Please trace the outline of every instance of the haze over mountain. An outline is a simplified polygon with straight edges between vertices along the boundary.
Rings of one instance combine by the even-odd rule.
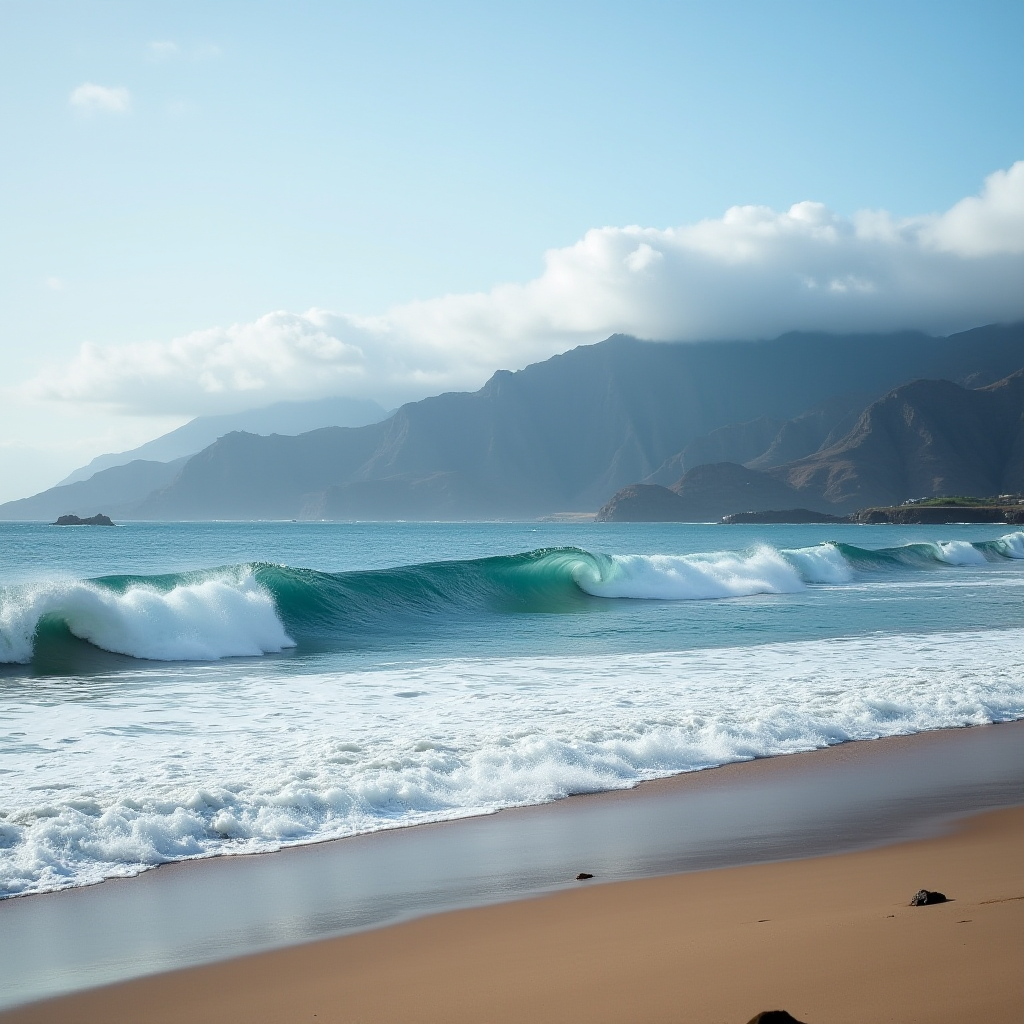
[[[708,521],[739,512],[797,508],[842,514],[864,507],[894,505],[911,498],[957,494],[986,496],[1024,491],[1024,368],[998,382],[979,389],[968,389],[947,380],[917,380],[895,389],[867,407],[847,435],[816,453],[764,471],[730,462],[703,465],[690,470],[670,488],[640,484],[622,489],[599,511],[603,521]]]
[[[88,518],[99,510],[115,518],[131,515],[136,506],[150,493],[171,483],[188,460],[187,456],[168,462],[162,462],[140,459],[101,470],[84,480],[61,484],[33,496],[0,504],[0,520],[34,520],[53,521],[61,515],[70,514]]]
[[[327,426],[360,426],[384,419],[388,414],[379,403],[369,399],[333,397],[307,401],[282,401],[266,406],[229,414],[200,416],[172,431],[129,451],[98,456],[86,466],[72,472],[56,486],[60,486],[86,480],[103,470],[141,460],[166,463],[197,453],[222,436],[233,431],[244,431],[259,435],[280,434],[297,434]]]

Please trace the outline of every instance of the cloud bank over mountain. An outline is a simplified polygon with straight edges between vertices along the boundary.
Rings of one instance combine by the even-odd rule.
[[[443,390],[477,387],[498,367],[517,368],[567,348],[621,332],[656,341],[771,337],[789,330],[876,331],[914,328],[943,334],[985,323],[1024,319],[1024,163],[988,176],[979,195],[965,198],[943,213],[899,219],[885,212],[869,211],[844,218],[817,202],[799,202],[783,213],[761,206],[734,206],[721,217],[678,228],[606,227],[591,230],[575,245],[547,252],[543,274],[527,283],[499,285],[487,293],[451,295],[398,307],[371,317],[313,309],[304,313],[272,312],[250,323],[200,330],[167,342],[151,341],[122,346],[84,345],[71,363],[42,372],[24,386],[26,397],[99,404],[125,412],[194,414],[229,411],[288,398],[313,398],[336,394],[372,397],[389,404]]]

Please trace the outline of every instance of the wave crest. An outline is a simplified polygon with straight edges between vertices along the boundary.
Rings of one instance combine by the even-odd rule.
[[[206,661],[235,656],[257,656],[295,646],[277,614],[274,599],[247,570],[220,577],[172,585],[168,590],[144,581],[121,587],[102,582],[57,582],[0,592],[0,662],[28,664],[32,659],[38,634],[49,626],[63,626],[74,636],[104,650],[137,658],[167,661]]]
[[[573,571],[573,579],[583,591],[595,597],[667,600],[697,600],[795,592],[804,589],[805,582],[798,569],[774,548],[763,546],[748,554],[730,552],[696,556],[652,555],[616,555],[584,561]]]
[[[764,545],[751,550],[689,554],[595,554],[579,548],[556,548],[482,559],[429,563],[382,570],[330,573],[260,563],[168,577],[115,577],[83,582],[59,582],[0,590],[0,662],[29,663],[61,628],[103,650],[137,658],[170,661],[205,660],[279,652],[302,641],[324,639],[333,645],[362,646],[371,636],[395,638],[439,616],[580,611],[595,599],[694,601],[798,592],[814,585],[843,586],[858,575],[963,566],[973,567],[1008,559],[1024,559],[1024,531],[993,540],[916,543],[874,550],[837,542],[796,549],[778,549]]]
[[[1015,559],[1024,559],[1024,531],[1018,531],[987,543],[993,550],[1004,557]]]

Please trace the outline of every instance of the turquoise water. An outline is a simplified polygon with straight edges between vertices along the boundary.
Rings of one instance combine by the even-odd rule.
[[[0,895],[83,884],[179,858],[251,851],[535,802],[731,761],[863,738],[1024,717],[1024,533],[996,527],[708,526],[677,524],[459,524],[211,523],[62,529],[35,524],[0,524]]]

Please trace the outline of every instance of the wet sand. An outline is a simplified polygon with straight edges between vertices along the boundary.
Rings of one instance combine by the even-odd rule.
[[[908,989],[897,1020],[946,1020],[944,1007],[982,1006],[991,1020],[1024,1019],[1021,985],[1024,898],[1023,811],[972,819],[964,833],[835,857],[819,855],[949,831],[953,817],[988,807],[1024,802],[1024,722],[855,744],[675,777],[631,790],[259,856],[180,864],[98,887],[0,902],[1,985],[7,1004],[368,927],[376,930],[141,979],[1,1014],[1,1020],[359,1020],[745,1020],[778,999],[801,1019],[855,1020],[841,1008],[865,986],[890,1001]],[[957,902],[913,911],[903,905],[921,887],[944,889]],[[920,927],[969,906],[945,931]],[[1001,1018],[994,1003],[1014,998],[1017,1016]],[[410,919],[446,908],[475,905],[474,909]],[[721,866],[788,859],[780,863],[721,870]],[[594,882],[572,882],[578,870],[594,871]],[[928,1014],[907,1016],[915,998]]]
[[[581,882],[576,890],[529,900],[437,915],[384,929],[134,981],[2,1014],[3,1024],[35,1024],[63,1020],[86,1024],[205,1022],[264,1024],[302,1021],[419,1024],[520,1024],[525,1021],[600,1024],[746,1021],[759,1010],[783,1007],[808,1024],[861,1024],[865,1021],[1019,1023],[1024,1016],[1024,807],[976,815],[950,835],[849,854],[600,885]],[[908,900],[920,887],[941,888],[952,900],[938,906],[908,907]]]

